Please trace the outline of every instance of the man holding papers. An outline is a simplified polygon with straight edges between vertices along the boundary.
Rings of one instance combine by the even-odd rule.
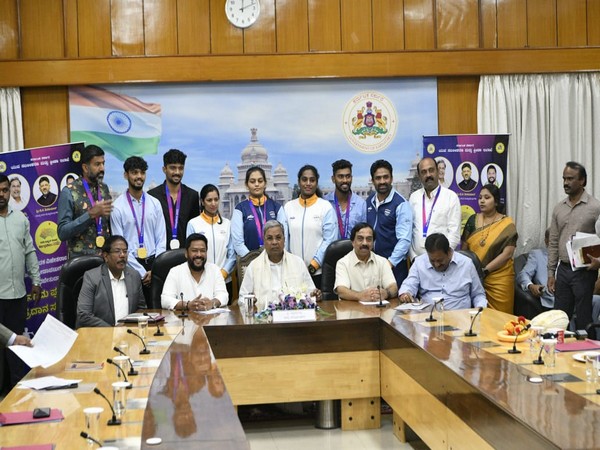
[[[359,223],[352,229],[350,237],[354,249],[337,262],[335,284],[334,289],[340,299],[358,301],[375,301],[391,299],[397,295],[397,285],[390,265],[385,258],[375,254],[372,250],[375,237],[375,232],[368,223]]]
[[[547,286],[549,293],[555,295],[555,308],[566,312],[570,320],[575,313],[575,323],[576,329],[584,329],[592,320],[592,299],[594,286],[598,273],[598,264],[593,264],[587,269],[573,270],[567,249],[570,239],[579,232],[590,233],[595,233],[595,224],[600,214],[600,202],[585,191],[587,180],[586,170],[580,163],[569,161],[563,171],[563,186],[567,197],[556,205],[552,214],[548,250],[548,279]]]
[[[5,347],[12,345],[17,345],[32,346],[31,341],[28,337],[14,333],[9,329],[4,326],[5,325],[0,324],[0,346]]]
[[[140,309],[146,308],[146,303],[142,291],[141,278],[135,270],[127,266],[128,243],[122,236],[115,235],[107,238],[102,248],[102,255],[105,261],[101,266],[90,270],[85,273],[77,307],[77,315],[76,328],[85,327],[107,327],[114,326],[119,320]]]

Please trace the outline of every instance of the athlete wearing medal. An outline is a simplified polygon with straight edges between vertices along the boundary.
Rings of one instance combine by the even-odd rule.
[[[341,159],[332,163],[333,173],[331,179],[335,186],[335,190],[323,197],[330,202],[336,213],[338,228],[338,239],[349,239],[353,228],[356,224],[366,222],[366,202],[362,197],[353,194],[351,190],[352,182],[352,163],[343,159]]]
[[[142,280],[144,295],[149,302],[150,300],[151,271],[155,257],[166,251],[166,231],[160,202],[153,197],[144,193],[143,188],[146,177],[147,164],[142,158],[133,156],[127,159],[124,164],[124,177],[128,182],[128,189],[114,201],[114,210],[111,216],[112,233],[124,236],[128,243],[128,259],[127,264],[138,272]]]
[[[447,237],[451,249],[455,249],[460,241],[461,215],[460,202],[456,193],[442,186],[439,182],[439,174],[437,165],[434,159],[428,157],[422,159],[417,165],[417,171],[423,187],[410,195],[409,202],[413,211],[413,223],[411,247],[409,253],[412,260],[417,256],[425,253],[425,241],[427,236],[434,233],[442,233]]]
[[[58,207],[58,235],[60,240],[67,242],[69,258],[89,254],[99,255],[106,237],[110,235],[110,216],[112,209],[112,199],[110,195],[108,186],[102,182],[104,175],[105,165],[104,151],[96,145],[90,145],[81,150],[81,158],[82,176],[63,188],[59,196]]]

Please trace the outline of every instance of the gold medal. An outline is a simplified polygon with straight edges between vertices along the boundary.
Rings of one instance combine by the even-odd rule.
[[[105,242],[105,240],[104,236],[100,235],[99,234],[96,238],[96,245],[98,248],[102,248]]]
[[[179,249],[180,247],[180,242],[176,239],[172,239],[170,242],[170,248],[174,250],[175,249]]]
[[[138,258],[143,259],[145,259],[147,256],[147,251],[145,247],[140,247],[139,249],[138,247],[137,254]]]

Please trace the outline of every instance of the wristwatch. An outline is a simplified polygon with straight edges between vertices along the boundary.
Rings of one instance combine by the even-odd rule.
[[[489,273],[490,273],[488,269],[487,268],[483,268],[482,271],[484,279]]]
[[[310,275],[314,275],[316,273],[317,269],[311,264],[308,265],[308,270]]]

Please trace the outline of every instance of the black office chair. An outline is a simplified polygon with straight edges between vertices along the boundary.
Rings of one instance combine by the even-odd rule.
[[[476,270],[481,281],[483,282],[484,275],[483,272],[480,260],[479,259],[476,254],[469,250],[458,250],[458,252],[470,258],[475,266]]]
[[[62,266],[59,277],[57,300],[57,314],[60,321],[71,328],[75,329],[77,313],[77,307],[78,297],[82,286],[83,278],[85,272],[101,265],[105,262],[102,257],[94,255],[83,255],[69,260]]]
[[[347,239],[333,241],[327,248],[323,259],[321,284],[322,298],[324,300],[333,300],[338,298],[334,291],[336,266],[338,260],[353,250],[352,243],[351,241]]]
[[[151,295],[151,298],[145,300],[149,309],[161,309],[161,296],[164,284],[171,268],[185,262],[186,260],[185,253],[185,249],[181,248],[180,249],[168,250],[159,255],[154,261],[152,268]]]
[[[526,264],[528,253],[517,256],[514,260],[515,283],[514,286],[514,314],[518,316],[523,316],[529,320],[545,311],[549,311],[550,309],[543,306],[539,298],[535,298],[529,291],[525,291],[517,284],[516,277]]]

